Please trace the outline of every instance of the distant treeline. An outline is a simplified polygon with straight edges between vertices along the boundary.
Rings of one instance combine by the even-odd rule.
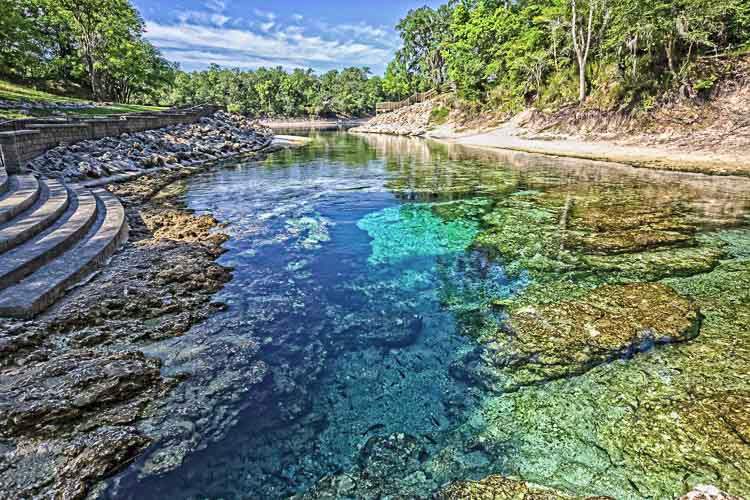
[[[703,64],[726,51],[747,51],[750,38],[750,0],[452,0],[447,4],[436,9],[425,7],[411,11],[398,25],[403,44],[388,68],[383,84],[386,92],[403,96],[448,82],[455,86],[460,97],[469,102],[479,102],[495,109],[515,110],[532,104],[544,106],[588,101],[593,106],[609,109],[647,107],[659,96],[669,92],[693,95],[712,88],[720,73],[731,69],[720,65]]]
[[[0,75],[22,81],[61,82],[66,89],[78,85],[89,89],[88,94],[95,99],[123,102],[156,102],[173,83],[177,66],[169,62],[143,37],[144,23],[137,10],[126,0],[0,0]]]
[[[373,113],[377,102],[384,98],[381,77],[370,76],[368,68],[347,68],[340,71],[334,70],[319,75],[310,70],[299,69],[289,72],[279,68],[263,68],[253,71],[242,71],[238,69],[224,69],[213,64],[208,70],[189,73],[179,72],[167,100],[176,105],[211,103],[226,106],[228,110],[253,116],[274,117],[328,116],[357,117]]]

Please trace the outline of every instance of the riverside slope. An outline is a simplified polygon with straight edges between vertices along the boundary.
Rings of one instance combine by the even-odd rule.
[[[500,122],[494,117],[477,117],[468,122],[454,112],[444,124],[429,123],[433,108],[445,105],[442,97],[378,116],[353,132],[427,137],[443,141],[471,146],[519,151],[566,157],[609,161],[640,167],[721,175],[750,175],[750,85],[746,81],[718,91],[714,98],[706,101],[681,101],[667,105],[644,116],[629,117],[615,112],[606,112],[574,107],[562,109],[556,112],[528,110]]]

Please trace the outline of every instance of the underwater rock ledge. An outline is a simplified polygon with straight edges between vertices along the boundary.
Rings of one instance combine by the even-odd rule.
[[[603,285],[577,300],[527,306],[510,312],[510,318],[506,325],[482,346],[470,352],[461,360],[451,365],[451,373],[458,378],[480,383],[491,390],[499,392],[515,391],[522,387],[583,373],[598,365],[647,351],[659,344],[686,342],[698,336],[703,318],[697,306],[667,286],[659,283],[638,283],[621,285]]]

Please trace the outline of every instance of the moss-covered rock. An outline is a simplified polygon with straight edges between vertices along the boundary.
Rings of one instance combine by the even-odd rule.
[[[597,365],[619,358],[627,358],[660,344],[686,341],[697,337],[700,327],[701,315],[695,304],[665,285],[650,283],[601,286],[576,300],[522,307],[511,311],[507,327],[500,330],[474,358],[470,356],[454,366],[454,373],[464,372],[471,378],[478,378],[486,385],[496,390],[503,391],[584,372]]]
[[[617,253],[629,253],[675,245],[690,245],[697,230],[691,213],[684,205],[679,193],[661,193],[657,196],[644,189],[605,189],[576,196],[566,222],[566,228],[574,232],[566,240],[566,246],[583,249],[587,253],[609,255]]]
[[[610,498],[608,497],[588,497],[570,496],[554,490],[497,475],[493,475],[478,481],[457,481],[448,485],[435,495],[436,500],[564,500],[585,499],[589,500]]]

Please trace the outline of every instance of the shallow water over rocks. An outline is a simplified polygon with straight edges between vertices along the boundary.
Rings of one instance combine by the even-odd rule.
[[[303,149],[276,153],[264,162],[233,165],[190,179],[185,200],[193,210],[214,214],[230,237],[220,263],[234,267],[234,278],[216,298],[229,307],[182,338],[149,353],[164,359],[166,373],[191,375],[164,403],[175,414],[149,455],[119,476],[104,495],[113,498],[282,498],[307,492],[307,498],[428,497],[449,481],[483,478],[495,474],[517,477],[577,495],[610,495],[617,498],[668,498],[688,491],[697,484],[712,483],[737,495],[750,492],[750,326],[747,211],[750,206],[750,181],[650,171],[592,162],[450,147],[415,139],[316,132],[314,142]],[[647,320],[631,318],[648,310]]]

